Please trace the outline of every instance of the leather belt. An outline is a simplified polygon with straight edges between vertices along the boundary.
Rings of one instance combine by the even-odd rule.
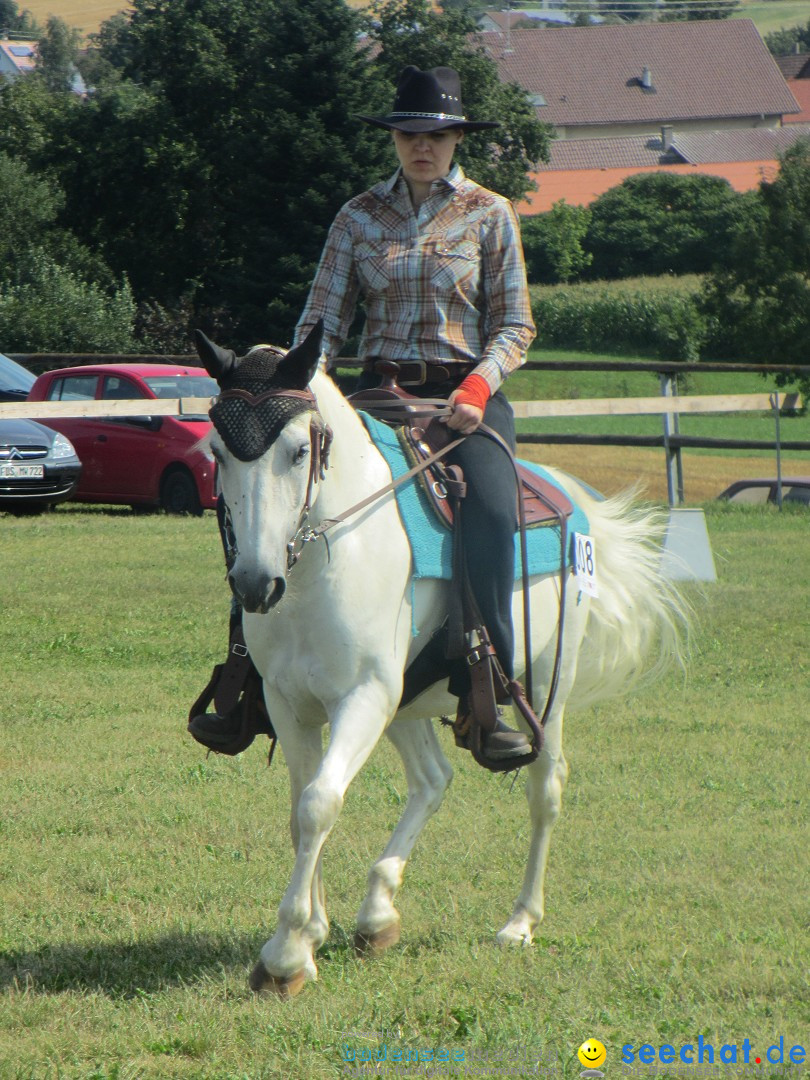
[[[400,387],[417,386],[428,384],[439,384],[450,381],[460,381],[470,373],[476,365],[468,362],[427,362],[423,360],[385,361],[376,357],[365,362],[365,370],[381,375],[385,374],[389,364],[397,366],[396,381]]]

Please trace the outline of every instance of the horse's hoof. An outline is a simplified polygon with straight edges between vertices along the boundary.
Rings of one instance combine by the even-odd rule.
[[[533,943],[533,934],[539,920],[531,917],[528,912],[522,909],[515,913],[508,923],[497,933],[495,940],[497,945],[504,947],[531,947]]]
[[[255,992],[270,992],[283,999],[288,999],[297,995],[303,987],[306,980],[306,971],[302,969],[290,976],[278,977],[271,975],[260,960],[251,972],[249,979],[249,986]]]
[[[386,927],[378,931],[368,934],[363,933],[359,931],[355,934],[354,941],[355,950],[358,954],[366,956],[377,956],[400,941],[400,921],[397,919]]]

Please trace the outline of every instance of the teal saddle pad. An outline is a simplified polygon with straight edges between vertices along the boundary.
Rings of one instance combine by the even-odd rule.
[[[398,487],[395,492],[400,515],[411,545],[414,577],[450,580],[452,576],[452,533],[439,520],[418,477],[413,477]],[[530,574],[537,575],[558,572],[561,560],[560,526],[545,524],[531,527],[527,530],[527,555]],[[389,465],[394,479],[406,473],[411,466],[395,429],[361,411],[360,415],[374,443]],[[567,523],[569,537],[565,560],[570,566],[572,550],[571,537],[573,533],[588,533],[588,520],[583,510],[565,493],[575,508]],[[520,462],[558,490],[565,491],[543,468],[532,463]],[[515,544],[515,578],[521,577],[520,544]]]

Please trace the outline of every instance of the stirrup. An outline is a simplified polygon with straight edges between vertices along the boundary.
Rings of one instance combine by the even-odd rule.
[[[495,772],[520,767],[534,759],[534,748],[526,735],[509,727],[502,718],[502,709],[498,706],[494,725],[491,730],[486,730],[476,722],[468,697],[460,699],[456,720],[451,724],[456,746],[471,751],[478,762]]]
[[[456,744],[470,751],[477,763],[493,772],[504,772],[520,768],[536,760],[542,746],[543,736],[519,683],[506,678],[485,630],[482,626],[478,631],[479,644],[469,650],[466,656],[470,678],[470,691],[460,698],[457,715],[453,727]],[[511,729],[504,723],[498,702],[511,699],[528,724],[533,736],[531,740],[522,732]]]
[[[238,633],[233,636],[229,658],[224,665],[216,665],[207,685],[190,709],[187,729],[196,741],[211,751],[232,756],[241,753],[250,746],[258,734],[265,734],[272,740],[267,764],[271,763],[277,737],[263,699],[263,683]],[[216,712],[206,711],[213,700]]]

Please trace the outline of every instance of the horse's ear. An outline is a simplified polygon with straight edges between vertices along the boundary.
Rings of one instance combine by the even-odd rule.
[[[295,383],[297,387],[302,389],[306,388],[316,372],[320,360],[324,326],[322,317],[312,328],[303,342],[289,351],[279,365],[278,371]]]
[[[219,383],[232,374],[237,364],[236,354],[231,350],[226,350],[211,342],[201,330],[195,329],[194,336],[197,352],[204,366],[211,376]]]

